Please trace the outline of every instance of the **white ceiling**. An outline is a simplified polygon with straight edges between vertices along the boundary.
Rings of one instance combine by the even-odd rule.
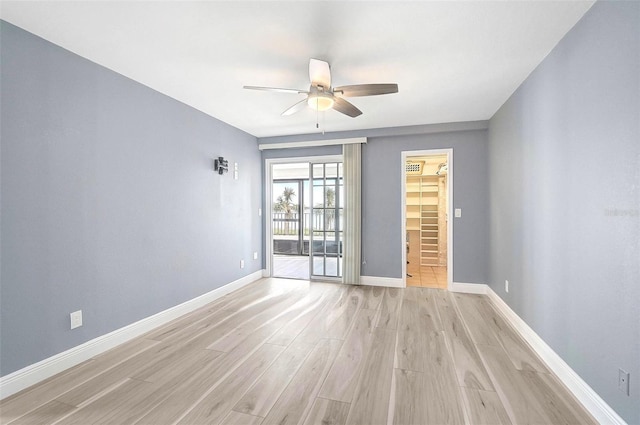
[[[258,137],[311,133],[315,132],[316,113],[309,109],[293,116],[283,117],[279,114],[305,96],[301,95],[242,90],[243,84],[308,89],[308,62],[311,57],[327,60],[332,66],[333,85],[395,82],[399,84],[399,94],[350,99],[364,114],[352,119],[332,110],[320,115],[320,124],[327,131],[349,130],[489,119],[529,74],[592,5],[593,1],[414,1],[410,2],[328,1],[287,2],[203,1],[74,1],[2,1],[0,5],[1,18],[76,53]]]

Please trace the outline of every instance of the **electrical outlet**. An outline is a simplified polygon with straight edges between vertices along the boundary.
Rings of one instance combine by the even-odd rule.
[[[240,260],[240,268],[243,269],[245,265],[244,260]]]
[[[460,208],[456,208],[454,211],[454,216],[457,218],[461,218],[462,216],[462,210]]]
[[[70,329],[74,329],[82,326],[82,310],[77,310],[79,311],[73,312],[70,315]]]
[[[627,372],[621,369],[619,369],[618,385],[618,389],[622,392],[628,396],[630,394],[629,389],[629,382],[630,374]]]
[[[259,253],[255,252],[253,254],[253,259],[256,260],[258,259],[258,254]]]
[[[508,294],[509,290],[509,281],[507,280],[505,280],[505,290]]]

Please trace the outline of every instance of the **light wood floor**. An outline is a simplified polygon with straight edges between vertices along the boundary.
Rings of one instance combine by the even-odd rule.
[[[486,297],[421,288],[391,289],[276,279],[258,281],[205,307],[0,402],[1,423],[17,424],[265,424],[534,424],[588,424],[594,421],[494,309]]]

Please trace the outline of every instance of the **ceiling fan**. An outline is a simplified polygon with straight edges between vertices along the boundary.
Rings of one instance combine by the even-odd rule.
[[[310,59],[309,70],[310,86],[308,90],[252,86],[244,86],[245,89],[301,94],[307,94],[306,98],[298,102],[283,112],[282,116],[288,116],[300,111],[307,106],[317,111],[322,111],[333,109],[350,117],[356,117],[362,114],[360,110],[343,98],[348,97],[368,96],[398,93],[398,84],[365,84],[331,87],[331,75],[329,63],[321,60]]]

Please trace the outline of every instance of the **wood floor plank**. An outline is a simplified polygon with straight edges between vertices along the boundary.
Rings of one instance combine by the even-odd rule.
[[[321,289],[320,296],[316,299],[302,312],[279,330],[268,342],[274,344],[288,346],[313,320],[318,321],[321,314],[329,309],[337,300],[337,296],[339,292],[335,285],[327,284],[320,284],[314,287]]]
[[[338,340],[321,339],[300,368],[287,387],[278,399],[264,420],[263,425],[282,425],[297,424],[303,421],[311,409],[314,400],[343,342]]]
[[[73,406],[80,407],[95,397],[106,391],[109,391],[112,386],[117,384],[136,374],[141,370],[158,362],[178,349],[164,343],[160,343],[155,346],[121,363],[113,368],[96,375],[89,380],[56,398],[59,401]]]
[[[144,335],[144,338],[158,341],[162,341],[169,337],[179,333],[186,329],[194,326],[200,322],[207,319],[217,312],[225,311],[223,309],[208,305],[196,311],[176,319],[167,324],[153,330]],[[227,315],[231,315],[232,311],[227,311]]]
[[[228,415],[223,419],[221,423],[228,425],[261,425],[263,421],[264,417],[253,416],[235,411],[230,411]]]
[[[349,404],[347,403],[317,397],[315,400],[311,410],[304,423],[304,425],[345,425],[349,409]]]
[[[225,353],[211,350],[187,350],[170,361],[162,361],[157,363],[151,368],[147,369],[143,369],[142,373],[133,375],[134,379],[142,380],[160,385],[166,385],[171,382],[185,378],[186,374],[196,365],[207,364]]]
[[[63,425],[80,425],[104,423],[109,423],[108,417],[117,413],[118,409],[125,409],[132,400],[133,396],[140,393],[146,387],[153,387],[153,384],[135,380],[125,379],[120,385],[107,392],[97,399],[93,400],[60,421],[56,424]]]
[[[211,346],[221,341],[217,347],[211,349],[228,352],[240,341],[246,337],[248,331],[255,330],[255,325],[265,324],[261,321],[273,317],[274,313],[280,312],[282,308],[287,307],[304,296],[304,291],[297,290],[290,293],[271,293],[267,296],[261,298],[259,303],[255,303],[244,308],[240,308],[225,320],[221,320],[205,332],[205,337]]]
[[[400,309],[397,329],[401,331],[406,331],[419,330],[419,321],[418,317],[419,313],[418,299],[417,298],[419,289],[415,287],[407,288],[402,292],[402,301]]]
[[[427,414],[426,423],[464,423],[464,412],[462,406],[462,400],[461,389],[458,385],[454,361],[450,353],[447,339],[444,331],[432,331],[425,334],[425,371],[422,375],[424,392],[427,402]]]
[[[72,413],[77,408],[55,401],[51,401],[36,409],[14,421],[8,423],[11,425],[22,425],[45,424],[51,424]],[[4,420],[2,423],[7,424]]]
[[[216,387],[229,372],[229,370],[235,370],[238,359],[234,358],[232,353],[223,353],[221,356],[205,364],[199,365],[199,373],[188,373],[185,380],[167,385],[174,389],[158,404],[154,406],[147,406],[140,418],[135,422],[136,424],[153,425],[164,423],[173,423],[183,416],[192,406],[212,389]]]
[[[157,345],[157,342],[144,339],[136,339],[106,352],[100,356],[69,369],[46,380],[33,387],[24,390],[0,402],[0,422],[8,422],[56,398],[59,394],[70,390],[86,382],[95,376],[120,364],[133,356]]]
[[[490,324],[494,317],[488,316],[486,311],[483,307],[482,300],[478,295],[456,293],[452,297],[458,307],[458,311],[461,315],[466,325],[472,340],[475,344],[490,345],[499,345],[498,339],[492,330]]]
[[[490,391],[485,391],[468,388],[463,388],[463,398],[469,417],[470,423],[476,425],[511,425],[512,423],[497,393]]]
[[[381,327],[387,329],[397,329],[398,323],[398,318],[401,306],[402,298],[402,291],[397,288],[385,288],[385,292],[381,304],[379,318],[377,323],[377,327]]]
[[[208,424],[212,425],[219,424],[235,404],[240,400],[243,395],[268,368],[283,351],[285,347],[269,344],[263,344],[258,350],[245,361],[232,373],[220,383],[221,391],[212,391],[199,401],[178,423],[183,424]]]
[[[314,345],[299,341],[291,344],[278,358],[269,368],[265,373],[244,395],[233,408],[235,411],[256,416],[265,417],[305,360],[309,355],[313,349]]]
[[[512,330],[498,333],[497,336],[502,346],[508,354],[510,360],[517,369],[525,371],[526,370],[536,371],[542,373],[550,373],[549,369],[544,364],[525,341]]]
[[[423,372],[418,372],[400,369],[394,369],[394,384],[391,396],[393,400],[392,404],[393,408],[393,425],[427,424],[427,403],[430,402],[426,398],[423,375]]]
[[[425,372],[425,364],[426,358],[424,354],[425,352],[425,336],[420,330],[411,330],[407,331],[397,331],[397,342],[395,350],[395,360],[394,367],[402,369],[421,372]]]
[[[248,300],[241,297],[232,297],[229,303],[225,304],[224,309],[232,311],[242,311],[253,308],[258,305],[264,305],[265,301],[272,299],[276,299],[287,296],[296,291],[304,291],[309,289],[309,282],[285,279],[269,278],[264,281],[264,290],[250,294]]]
[[[267,280],[260,280],[247,285],[208,304],[186,315],[180,317],[143,335],[144,338],[162,341],[168,337],[182,331],[186,328],[194,325],[198,322],[205,319],[218,312],[225,310],[225,306],[231,303],[244,303],[249,304],[261,295],[265,294],[272,290],[271,286]],[[228,315],[232,314],[233,310],[226,310]]]
[[[305,328],[300,333],[295,339],[298,340],[309,343],[315,344],[326,335],[331,324],[335,318],[336,314],[335,310],[342,310],[348,302],[349,298],[348,288],[344,286],[338,286],[336,294],[331,303],[327,304]]]
[[[422,328],[419,318],[419,311],[418,296],[419,288],[407,288],[403,293],[403,299],[399,319],[395,357],[395,367],[405,370],[419,371],[424,372],[424,362],[425,358],[424,353],[424,333],[426,330]]]
[[[208,315],[197,321],[183,328],[177,327],[171,329],[155,337],[154,340],[160,341],[165,343],[180,344],[195,338],[211,330],[211,329],[229,326],[234,320],[242,324],[243,318],[236,317],[236,313],[228,310],[220,309],[212,312]]]
[[[384,294],[384,287],[374,286],[364,286],[364,297],[362,305],[363,309],[377,310],[382,302],[382,298]]]
[[[94,360],[89,360],[85,362],[59,374],[39,384],[22,391],[0,402],[0,423],[8,423],[21,417],[55,398],[61,392],[67,391],[95,376],[97,370],[94,366]]]
[[[113,397],[109,402],[100,407],[96,410],[104,410],[104,415],[95,423],[109,425],[113,424],[124,425],[130,425],[135,423],[143,414],[147,410],[148,406],[155,406],[164,400],[172,388],[168,386],[160,386],[156,384],[143,382],[145,384],[137,388],[131,392],[124,386],[115,389],[113,392]],[[101,406],[101,400],[97,399],[94,403]],[[92,409],[92,404],[85,406],[84,409]],[[110,398],[112,394],[110,393],[105,396]]]
[[[125,412],[113,422],[122,424],[145,423],[147,415],[163,412],[162,418],[156,417],[147,423],[153,424],[166,422],[169,418],[176,419],[182,415],[186,409],[192,405],[211,388],[218,384],[224,375],[223,369],[227,363],[223,360],[227,353],[216,353],[220,356],[189,356],[189,359],[185,359],[185,365],[180,365],[178,372],[168,371],[166,376],[154,381],[155,389],[152,388],[147,397],[131,408],[129,412]],[[206,354],[207,350],[201,350]]]
[[[469,336],[453,304],[449,293],[444,292],[436,300],[437,305],[443,325],[445,335],[449,344],[458,380],[460,385],[471,388],[493,391],[494,387],[486,371],[475,346]]]
[[[494,387],[475,347],[468,337],[449,337],[448,339],[458,380],[461,386],[478,389],[492,391]],[[463,336],[463,333],[458,334]]]
[[[170,346],[170,349],[164,351],[160,355],[126,376],[135,379],[144,381],[153,382],[163,375],[166,368],[174,369],[186,366],[191,356],[197,356],[204,351],[204,342],[197,340],[193,340],[188,343],[178,347]],[[214,357],[220,356],[221,352],[215,351],[210,351],[203,355]]]
[[[323,338],[344,340],[349,332],[353,324],[362,303],[364,292],[361,287],[353,285],[348,288],[346,301],[343,306],[333,310],[328,316],[329,325],[325,332],[322,336]]]
[[[426,409],[427,415],[424,424],[464,424],[464,416],[461,399],[461,387],[459,387],[451,380],[452,374],[433,373],[433,371],[429,371],[422,374],[425,398],[427,406]]]
[[[299,310],[303,310],[307,304],[307,300],[303,300],[305,293],[301,291],[296,291],[290,296],[256,314],[212,343],[206,348],[218,351],[227,352],[231,351],[257,329],[263,326],[267,326],[274,322],[283,322],[277,328],[281,328],[284,324],[297,315]],[[286,318],[282,317],[286,315]]]
[[[350,407],[347,423],[352,424],[371,424],[386,423],[388,414],[392,378],[396,335],[394,330],[382,328],[374,328],[373,339],[363,370],[368,372],[361,374],[355,396]]]
[[[424,372],[430,371],[444,374],[451,373],[452,377],[451,381],[458,384],[456,377],[454,361],[451,355],[446,336],[444,331],[430,331],[425,333],[424,338],[425,343],[424,344]]]
[[[366,355],[372,342],[375,319],[377,314],[377,310],[361,309],[358,313],[355,324],[340,350],[328,374],[320,391],[319,396],[324,398],[346,402],[351,402],[357,386],[358,382],[366,357]]]
[[[156,341],[140,338],[135,339],[105,352],[93,358],[95,362],[94,366],[98,368],[107,369],[119,364],[141,353],[158,345]]]
[[[495,386],[496,391],[511,421],[517,424],[542,423],[546,423],[547,421],[538,404],[532,402],[528,385],[522,376],[520,371],[514,367],[502,347],[486,345],[478,345],[478,350]]]
[[[419,324],[420,329],[424,331],[436,331],[443,330],[443,326],[437,308],[436,302],[437,294],[441,291],[427,288],[415,288],[419,308],[418,312]]]
[[[449,293],[440,291],[436,295],[435,299],[437,310],[440,317],[445,334],[455,337],[459,337],[460,334],[465,334],[463,325],[458,314],[451,301]]]
[[[516,368],[520,370],[530,370],[545,373],[550,373],[549,369],[543,363],[528,344],[504,319],[501,314],[496,311],[488,300],[483,299],[479,304],[485,315],[489,317],[488,324],[499,342],[508,354],[510,359]]]
[[[575,399],[557,379],[549,374],[532,371],[520,371],[529,390],[532,396],[529,400],[534,400],[539,406],[541,411],[547,419],[548,423],[559,424],[598,424],[579,404]]]

